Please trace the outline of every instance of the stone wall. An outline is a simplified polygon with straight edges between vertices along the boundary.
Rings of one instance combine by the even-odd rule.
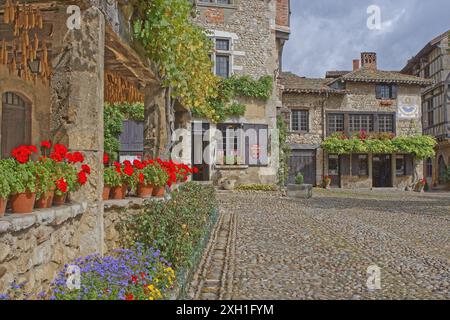
[[[50,209],[37,210],[31,215],[7,215],[0,219],[0,293],[6,291],[14,280],[18,283],[26,281],[25,290],[29,292],[37,293],[42,290],[46,290],[58,271],[67,263],[80,256],[92,253],[91,246],[96,241],[97,237],[86,239],[87,234],[100,231],[95,224],[89,223],[89,217],[86,213],[89,209],[87,203],[83,203]]]
[[[232,39],[232,73],[238,75],[249,75],[256,79],[266,75],[274,76],[274,90],[271,98],[266,102],[242,100],[241,102],[248,105],[247,111],[243,117],[230,119],[224,122],[234,122],[267,124],[270,129],[276,128],[276,107],[281,99],[276,84],[275,77],[277,73],[279,62],[278,50],[276,38],[276,27],[275,22],[277,1],[245,0],[247,1],[238,1],[231,5],[198,4],[198,15],[194,21],[209,30],[217,37],[224,37]],[[269,167],[254,168],[244,176],[252,177],[252,181],[266,181],[269,176],[271,184],[276,182],[278,162],[272,157]],[[214,166],[211,171],[213,176],[216,175]]]

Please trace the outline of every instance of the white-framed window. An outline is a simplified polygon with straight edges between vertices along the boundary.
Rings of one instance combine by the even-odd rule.
[[[232,61],[233,57],[232,52],[232,38],[213,37],[214,45],[215,50],[212,56],[214,64],[214,71],[215,75],[225,78],[229,78],[232,74]]]
[[[293,131],[308,132],[309,130],[309,114],[308,110],[302,110],[296,109],[298,110],[291,110],[291,130]]]

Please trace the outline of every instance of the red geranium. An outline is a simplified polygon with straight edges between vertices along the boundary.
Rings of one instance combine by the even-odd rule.
[[[85,171],[80,171],[78,174],[78,182],[81,186],[82,185],[86,184],[87,180],[87,176]]]
[[[141,173],[143,172],[139,173],[139,181],[141,184],[144,183],[144,178],[145,178],[143,173]]]
[[[72,153],[74,154],[68,153],[66,155],[66,159],[67,159],[69,163],[80,163],[84,161],[84,157],[81,153],[77,151],[77,152]]]
[[[63,193],[66,193],[67,191],[68,184],[67,183],[64,179],[65,178],[62,178],[56,181],[56,185],[57,189]]]
[[[141,161],[136,159],[136,160],[133,161],[133,165],[138,169],[140,170],[144,168],[145,166],[145,162],[141,162]]]
[[[193,173],[197,174],[199,171],[197,167],[193,167],[192,170]]]
[[[109,162],[109,157],[107,153],[104,153],[103,158],[103,162],[106,166]]]
[[[57,162],[59,162],[63,161],[66,157],[68,150],[64,145],[60,144],[55,144],[53,147],[53,151],[50,155],[50,158]]]
[[[22,145],[12,151],[12,155],[18,162],[22,164],[28,162],[30,157],[32,153],[36,153],[37,152],[37,148],[34,146],[28,146]]]
[[[49,141],[42,141],[40,145],[42,148],[49,149],[51,148],[51,142]]]
[[[84,172],[89,175],[91,174],[91,167],[90,169],[89,165],[85,164],[83,164],[81,168],[82,168],[83,172]]]
[[[129,165],[125,166],[125,167],[123,171],[126,175],[131,176],[133,175],[134,171],[133,167]]]

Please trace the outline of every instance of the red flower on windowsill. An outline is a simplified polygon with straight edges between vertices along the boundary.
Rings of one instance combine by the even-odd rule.
[[[51,147],[51,142],[49,141],[42,141],[40,144],[41,147],[45,149],[50,149]]]
[[[65,182],[64,178],[62,178],[56,181],[56,185],[57,189],[63,193],[63,194],[67,192],[67,189],[68,185],[66,181]]]

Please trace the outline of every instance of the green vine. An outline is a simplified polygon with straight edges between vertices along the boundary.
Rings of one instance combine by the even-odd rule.
[[[280,186],[284,186],[286,183],[288,175],[288,161],[290,156],[291,150],[290,146],[287,142],[288,132],[288,128],[285,122],[281,116],[277,116],[277,128],[279,132],[279,161],[278,178],[278,182]]]
[[[173,97],[179,100],[183,105],[200,110],[209,118],[214,116],[208,102],[211,97],[217,96],[217,88],[218,78],[212,73],[212,63],[209,55],[212,50],[212,44],[205,29],[197,25],[190,19],[193,8],[191,3],[187,0],[138,0],[137,11],[140,15],[134,24],[134,35],[144,48],[149,59],[157,64],[157,71],[164,87],[170,87]]]
[[[207,99],[213,114],[212,120],[216,122],[220,122],[230,117],[243,116],[246,110],[246,105],[235,101],[240,97],[253,98],[264,101],[267,101],[271,96],[273,89],[273,80],[271,76],[264,76],[256,80],[253,79],[249,76],[233,76],[229,78],[221,80],[218,86],[218,97]],[[195,117],[206,117],[207,115],[199,109],[193,107],[192,112]]]
[[[377,136],[367,136],[363,138],[357,135],[350,137],[348,137],[340,133],[338,133],[326,139],[322,144],[323,149],[329,153],[340,154],[363,153],[382,153],[386,154],[391,153],[406,153],[414,155],[417,159],[422,160],[435,155],[434,147],[435,147],[437,143],[434,137],[423,135],[425,136],[405,136],[393,137],[386,134],[380,134]]]
[[[144,121],[144,103],[138,103],[130,104],[128,103],[124,103],[122,104],[106,104],[104,108],[104,149],[111,159],[117,159],[120,146],[119,137],[123,130],[123,121],[126,120]]]

